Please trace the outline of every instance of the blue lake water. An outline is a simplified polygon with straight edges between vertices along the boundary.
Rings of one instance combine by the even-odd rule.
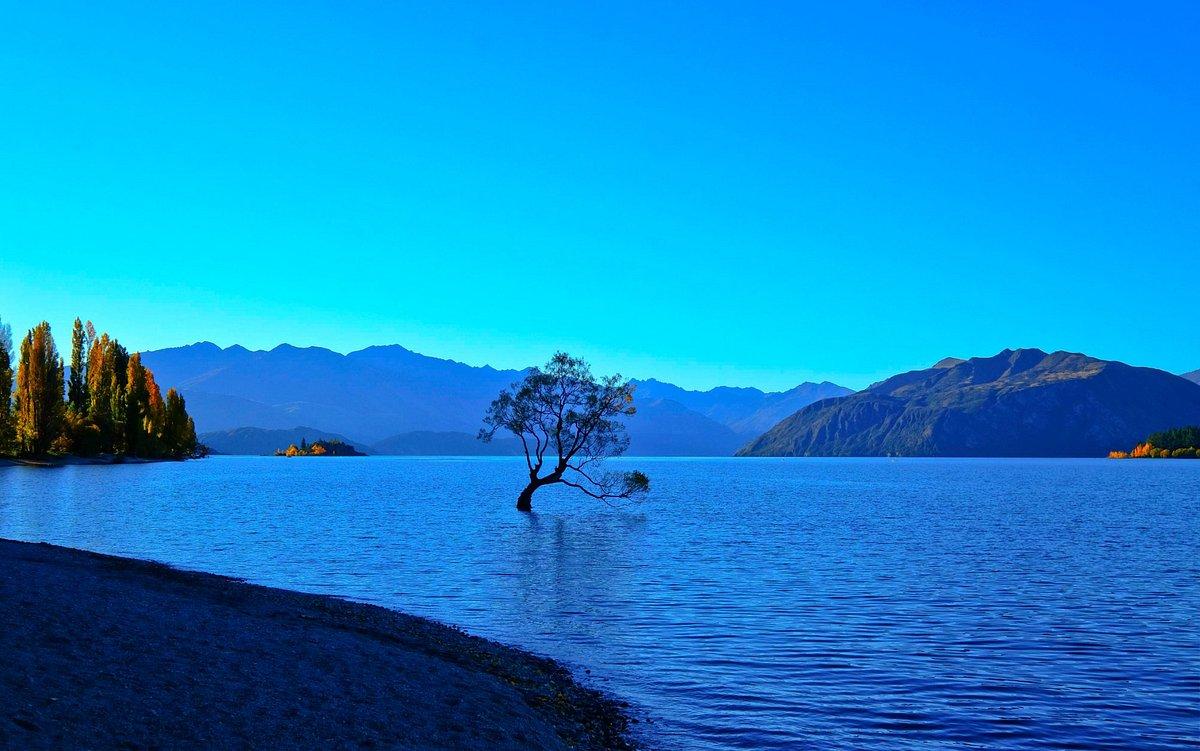
[[[629,700],[648,721],[640,726],[644,739],[657,747],[689,749],[855,748],[932,749],[985,748],[1174,749],[1200,746],[1200,462],[1076,460],[898,460],[640,459],[621,462],[647,471],[655,487],[649,500],[621,510],[555,488],[537,494],[533,516],[514,511],[522,460],[423,458],[295,459],[225,458],[137,466],[0,469],[0,535],[149,558],[278,586],[343,595],[432,617],[563,660],[589,682]]]

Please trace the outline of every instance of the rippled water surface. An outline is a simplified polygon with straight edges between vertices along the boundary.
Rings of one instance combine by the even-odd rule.
[[[640,505],[619,509],[553,489],[538,494],[533,516],[513,510],[522,460],[374,458],[359,459],[226,458],[137,466],[0,469],[0,535],[149,558],[279,586],[344,595],[422,614],[563,660],[594,684],[628,699],[650,722],[641,724],[646,741],[663,748],[1196,748],[1200,737],[1200,462],[1051,460],[627,460],[651,475],[655,493]]]

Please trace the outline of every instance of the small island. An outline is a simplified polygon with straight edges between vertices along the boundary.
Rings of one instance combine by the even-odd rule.
[[[1148,436],[1146,440],[1127,451],[1111,451],[1108,456],[1114,459],[1143,458],[1200,458],[1200,426],[1186,426],[1155,433]]]
[[[357,450],[351,445],[343,441],[334,439],[324,439],[315,441],[310,444],[303,437],[299,446],[292,444],[285,449],[277,449],[274,455],[287,457],[304,456],[366,456],[366,454]]]

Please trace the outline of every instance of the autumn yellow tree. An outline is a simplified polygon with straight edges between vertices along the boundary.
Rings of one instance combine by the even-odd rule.
[[[1134,447],[1129,454],[1130,458],[1144,458],[1152,456],[1154,448],[1150,443],[1146,442],[1147,443],[1141,443]]]
[[[146,438],[151,455],[158,456],[162,454],[164,445],[164,434],[166,417],[165,412],[165,403],[152,371],[146,369],[145,373],[146,389],[146,400],[144,420]]]
[[[126,369],[124,402],[125,452],[133,456],[146,456],[148,445],[145,422],[149,396],[147,387],[146,370],[142,365],[140,353],[134,353],[128,360]]]
[[[12,391],[13,383],[11,327],[0,320],[0,455],[8,454],[15,451],[15,428],[12,410]]]
[[[61,435],[63,406],[63,364],[56,348],[49,324],[44,321],[28,332],[21,345],[16,394],[16,436],[19,452],[24,455],[37,456],[46,454],[55,440]]]

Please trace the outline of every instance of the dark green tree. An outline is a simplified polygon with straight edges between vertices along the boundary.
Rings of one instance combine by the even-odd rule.
[[[597,380],[584,361],[560,352],[542,369],[533,369],[523,381],[502,392],[489,408],[478,438],[489,442],[500,429],[510,431],[521,440],[527,463],[528,483],[518,496],[517,509],[531,512],[533,494],[541,487],[562,483],[600,500],[625,499],[647,492],[650,486],[647,476],[638,471],[616,473],[603,471],[601,464],[604,459],[621,455],[628,447],[629,439],[620,418],[634,415],[633,384],[617,375]]]
[[[187,415],[185,400],[174,388],[168,390],[165,407],[163,447],[165,454],[176,458],[184,458],[194,454],[196,447],[196,440],[194,424],[191,417]]]
[[[77,415],[82,416],[87,413],[88,405],[85,356],[88,346],[87,336],[82,321],[77,317],[74,322],[72,334],[71,361],[68,388],[68,400],[70,407]]]
[[[87,418],[99,429],[102,452],[123,453],[126,449],[126,407],[125,403],[129,356],[128,351],[106,333],[92,341],[87,360],[86,377],[88,400]]]
[[[147,429],[147,419],[150,409],[146,370],[141,363],[140,353],[135,353],[128,359],[124,399],[125,453],[134,456],[148,456],[149,440]]]
[[[1146,441],[1156,448],[1174,450],[1184,448],[1195,448],[1200,447],[1200,426],[1183,426],[1151,434]]]

